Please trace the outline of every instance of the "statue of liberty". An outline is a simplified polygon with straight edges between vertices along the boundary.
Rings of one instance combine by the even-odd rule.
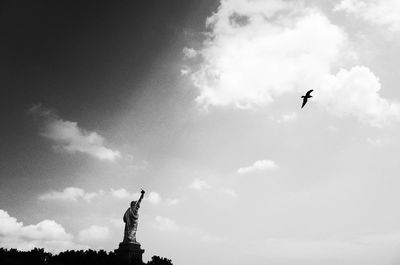
[[[141,189],[141,195],[138,201],[132,201],[129,208],[126,211],[123,217],[123,221],[125,222],[125,226],[123,243],[130,243],[139,244],[136,240],[136,234],[138,222],[138,209],[140,208],[140,204],[144,196],[145,191]]]

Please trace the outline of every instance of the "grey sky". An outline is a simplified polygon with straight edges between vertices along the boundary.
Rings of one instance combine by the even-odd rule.
[[[0,86],[3,92],[0,116],[3,122],[0,155],[0,246],[27,249],[37,246],[52,251],[87,247],[114,250],[123,237],[122,215],[132,199],[138,199],[141,187],[147,191],[140,212],[138,238],[145,250],[145,261],[155,254],[171,258],[175,264],[308,264],[390,265],[399,263],[400,231],[398,162],[399,150],[400,93],[397,88],[400,24],[399,1],[346,0],[330,1],[230,0],[220,2],[211,0],[162,3],[158,1],[86,4],[8,2],[0,18],[5,33],[0,44],[2,57]],[[301,110],[301,95],[314,88],[313,97]]]

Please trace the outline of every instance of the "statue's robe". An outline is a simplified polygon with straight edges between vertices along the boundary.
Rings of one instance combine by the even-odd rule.
[[[141,205],[137,202],[134,206],[129,207],[126,211],[123,217],[123,220],[125,223],[124,239],[123,242],[132,242],[136,243],[136,234],[138,222],[138,210],[140,206]]]

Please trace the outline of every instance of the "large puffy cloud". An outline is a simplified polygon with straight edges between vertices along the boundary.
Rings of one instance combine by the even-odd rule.
[[[44,248],[48,251],[57,252],[69,249],[78,249],[85,248],[84,246],[75,244],[73,241],[73,236],[65,231],[65,229],[59,224],[52,220],[44,220],[35,225],[30,225],[24,226],[22,222],[18,222],[16,218],[12,217],[5,211],[0,209],[0,246],[8,248],[15,248],[23,250],[31,249],[36,247],[40,248]]]
[[[90,155],[98,159],[103,160],[114,161],[121,156],[120,151],[112,150],[104,146],[105,142],[104,138],[96,132],[83,129],[78,126],[77,122],[67,121],[62,119],[52,111],[43,108],[39,105],[35,105],[30,111],[40,116],[44,119],[44,127],[43,127],[40,135],[51,140],[55,143],[54,149],[64,151],[70,153],[82,153]]]
[[[387,26],[389,30],[394,31],[400,31],[400,2],[397,0],[343,0],[338,4],[336,5],[335,10],[345,11],[347,14],[351,14],[358,18],[362,19],[371,23],[379,25]]]
[[[2,235],[13,234],[17,232],[22,228],[23,224],[20,222],[18,222],[16,218],[9,216],[9,215],[6,211],[2,210],[0,210],[0,235]]]
[[[399,105],[382,98],[378,93],[380,86],[379,82],[372,86],[367,83],[376,77],[367,67],[356,67],[349,70],[335,70],[352,61],[356,56],[350,48],[348,37],[342,29],[332,23],[322,12],[315,8],[307,8],[292,2],[277,0],[266,1],[258,0],[226,0],[221,2],[217,11],[208,20],[210,32],[202,47],[198,52],[203,59],[199,66],[195,66],[191,77],[200,94],[196,100],[202,107],[231,105],[241,108],[253,108],[271,103],[278,97],[286,93],[302,93],[311,88],[315,89],[315,99],[322,104],[330,101],[326,109],[330,112],[342,115],[347,114],[352,115],[372,125],[382,125],[382,121],[388,121],[400,115],[397,109]],[[362,94],[368,94],[370,97],[361,97],[354,108],[342,104],[340,90],[336,88],[346,82],[346,95],[350,98],[356,98]],[[345,76],[346,71],[351,73]]]
[[[203,48],[200,52],[203,57],[204,61],[199,70],[193,74],[194,83],[200,88],[200,96],[196,99],[200,103],[206,105],[235,105],[242,108],[251,107],[271,102],[274,98],[286,92],[315,86],[342,54],[342,50],[346,44],[346,36],[342,30],[331,23],[323,14],[313,9],[305,9],[300,12],[288,3],[279,0],[265,1],[230,0],[222,2],[217,12],[208,20],[211,30],[211,37],[205,41]]]
[[[400,110],[400,105],[389,101],[379,96],[378,92],[382,88],[379,80],[368,68],[361,66],[357,66],[348,70],[342,69],[334,76],[329,76],[321,88],[317,100],[327,108],[330,112],[340,116],[350,114],[362,120],[368,121],[372,125],[379,127],[384,125],[391,121],[399,118]]]

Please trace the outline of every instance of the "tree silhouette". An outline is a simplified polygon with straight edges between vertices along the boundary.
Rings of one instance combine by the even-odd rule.
[[[149,262],[148,261],[147,265],[173,265],[172,261],[169,259],[157,256],[153,256]]]
[[[16,249],[9,249],[0,248],[0,264],[3,265],[122,265],[115,252],[107,252],[103,250],[96,251],[92,250],[70,250],[54,255],[44,251],[45,250],[36,248],[29,251],[20,251]],[[147,265],[173,265],[171,260],[163,257],[153,256]]]

